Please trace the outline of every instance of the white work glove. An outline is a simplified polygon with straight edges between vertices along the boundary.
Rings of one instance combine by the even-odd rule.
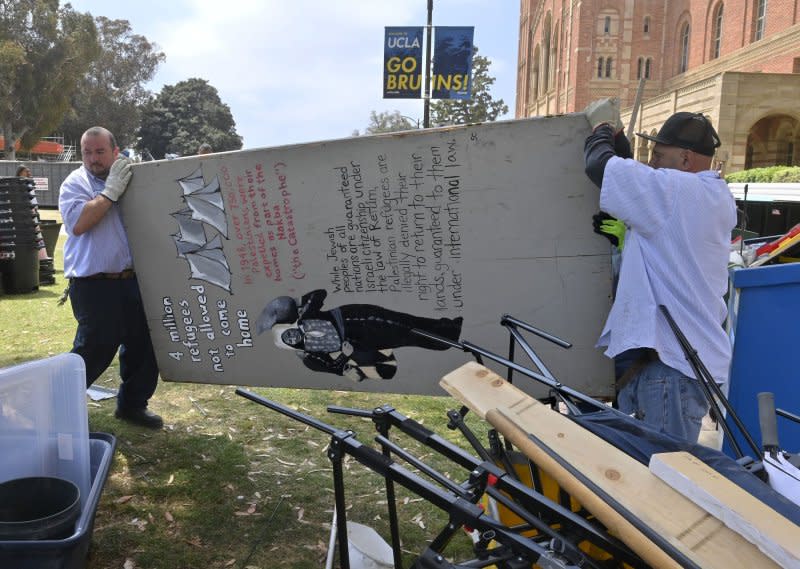
[[[108,176],[105,183],[105,189],[100,193],[111,201],[116,203],[125,191],[131,178],[131,162],[129,158],[125,157],[119,157],[112,165]]]
[[[615,131],[620,131],[623,127],[620,117],[619,102],[618,98],[606,98],[591,102],[583,111],[593,130],[601,124],[610,124]]]

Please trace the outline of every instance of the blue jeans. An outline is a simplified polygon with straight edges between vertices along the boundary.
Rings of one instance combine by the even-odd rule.
[[[685,376],[679,371],[666,365],[659,360],[648,362],[621,390],[617,397],[619,410],[627,414],[631,414],[663,432],[695,444],[698,439],[703,418],[708,411],[709,405],[698,379]]]
[[[73,313],[78,325],[71,352],[81,355],[85,363],[87,386],[91,385],[109,366],[119,350],[119,356],[121,383],[118,394],[117,407],[129,409],[146,407],[157,386],[158,370],[137,281],[133,279],[108,280],[72,279],[70,286],[70,297]]]

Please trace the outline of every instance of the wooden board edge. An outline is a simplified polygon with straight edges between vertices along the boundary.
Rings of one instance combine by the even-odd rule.
[[[741,535],[765,554],[783,567],[800,567],[800,529],[792,522],[717,472],[697,458],[685,452],[657,453],[651,457],[649,468],[651,472],[688,499],[724,523],[727,527]]]

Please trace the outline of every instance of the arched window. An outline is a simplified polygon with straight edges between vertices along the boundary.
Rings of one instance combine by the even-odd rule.
[[[680,29],[679,40],[679,73],[683,73],[687,71],[688,67],[689,55],[690,26],[688,22],[685,22]]]
[[[613,58],[612,57],[608,57],[607,59],[606,57],[605,68],[605,77],[608,78],[612,77]]]
[[[649,16],[645,16],[643,22],[643,33],[645,34],[649,34],[650,30],[650,18]]]
[[[549,68],[550,74],[549,84],[554,88],[556,88],[557,82],[556,74],[558,65],[559,29],[558,23],[555,24],[553,31],[551,53],[550,70]]]
[[[639,56],[637,63],[637,79],[641,79],[642,78],[643,66],[643,58]]]
[[[544,93],[548,92],[549,88],[550,61],[551,53],[551,15],[548,13],[545,20],[542,39],[542,71],[541,75],[542,81],[542,92]]]
[[[527,58],[528,70],[530,75],[529,82],[529,93],[530,95],[532,80],[532,71],[535,65],[534,61],[534,57],[535,49],[537,46],[535,42],[535,31],[532,25],[528,29]]]
[[[645,79],[650,79],[651,76],[652,58],[647,58],[645,62],[645,68],[644,75]]]
[[[597,70],[597,75],[598,79],[603,77],[604,59],[605,58],[601,57],[599,59],[598,57]]]
[[[723,9],[724,5],[721,1],[714,9],[712,20],[712,32],[711,36],[712,40],[711,47],[711,59],[719,58],[721,51],[721,45],[723,22]]]
[[[756,9],[754,13],[754,41],[758,41],[764,37],[766,18],[767,0],[757,0],[756,5]]]
[[[606,40],[613,36],[617,36],[620,32],[620,17],[618,12],[619,11],[612,7],[600,9],[596,16],[595,25],[595,34],[600,38]]]
[[[530,95],[532,100],[537,100],[539,93],[540,60],[540,49],[537,44],[535,47],[531,68],[531,88]]]

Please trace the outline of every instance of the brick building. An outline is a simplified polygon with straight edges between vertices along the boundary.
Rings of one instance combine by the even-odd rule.
[[[516,117],[557,114],[579,111],[594,99],[611,96],[620,97],[626,125],[632,114],[638,86],[643,79],[641,105],[636,119],[635,132],[655,132],[669,115],[678,110],[701,112],[711,117],[723,143],[716,156],[717,164],[726,171],[777,164],[800,165],[800,0],[592,0],[521,0]],[[646,160],[650,150],[645,140],[634,136],[634,151],[638,159]]]

